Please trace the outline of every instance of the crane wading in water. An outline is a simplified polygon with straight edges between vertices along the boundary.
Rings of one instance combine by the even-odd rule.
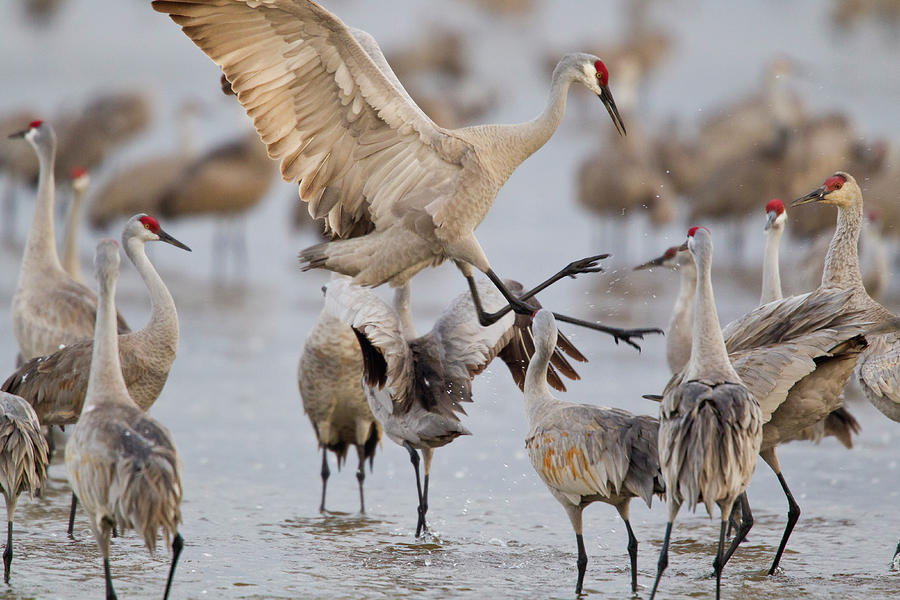
[[[683,373],[674,376],[664,392],[660,407],[659,444],[660,467],[666,484],[668,519],[651,598],[655,596],[661,576],[668,564],[668,550],[673,522],[684,501],[693,509],[701,501],[712,515],[712,504],[719,504],[721,521],[718,549],[714,563],[717,600],[720,594],[726,527],[734,502],[743,495],[755,468],[762,437],[763,416],[758,403],[731,365],[719,323],[711,280],[712,241],[708,229],[693,226],[688,235],[688,246],[697,267],[698,275],[694,312],[691,356]]]
[[[549,101],[540,116],[523,124],[476,126],[450,130],[438,126],[411,100],[371,35],[349,27],[312,0],[275,0],[264,3],[241,0],[154,0],[153,9],[168,14],[223,71],[273,159],[280,159],[283,179],[299,183],[299,195],[314,218],[323,217],[334,240],[305,249],[299,254],[303,269],[322,268],[351,276],[357,286],[402,285],[422,269],[452,259],[467,278],[481,325],[489,325],[511,310],[530,316],[535,308],[513,295],[493,269],[474,234],[504,183],[522,162],[546,143],[563,118],[569,85],[578,81],[601,98],[621,135],[626,131],[608,85],[609,72],[600,58],[579,52],[563,56],[553,73]],[[482,308],[473,276],[473,267],[485,273],[510,304],[489,315]],[[556,314],[556,319],[602,331],[636,347],[632,340],[659,329],[619,329]]]

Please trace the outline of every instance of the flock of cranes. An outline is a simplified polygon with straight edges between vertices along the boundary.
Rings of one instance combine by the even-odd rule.
[[[768,573],[775,573],[800,513],[775,453],[781,443],[833,435],[850,448],[859,424],[843,406],[843,389],[854,372],[868,400],[890,419],[900,422],[900,320],[867,294],[860,272],[858,241],[863,224],[862,191],[851,174],[839,171],[792,204],[825,203],[838,208],[837,227],[827,251],[820,286],[805,295],[783,297],[778,265],[779,242],[787,220],[785,203],[774,199],[765,206],[767,240],[760,307],[721,328],[712,283],[712,235],[707,227],[691,227],[685,243],[636,268],[675,267],[682,278],[665,345],[671,379],[660,396],[659,418],[556,399],[550,389],[565,392],[563,378],[580,379],[572,363],[588,360],[557,328],[558,320],[597,330],[634,347],[654,328],[621,329],[544,310],[534,296],[563,278],[599,272],[603,254],[574,261],[531,290],[494,272],[474,233],[512,172],[552,136],[564,114],[569,86],[578,82],[600,98],[621,137],[627,130],[609,88],[610,74],[602,59],[586,53],[567,54],[555,65],[546,109],[528,123],[446,129],[435,124],[410,98],[370,34],[349,27],[312,0],[153,0],[153,9],[169,15],[220,68],[285,179],[296,183],[312,218],[323,218],[330,240],[299,252],[301,268],[331,270],[321,315],[307,338],[297,373],[300,393],[322,451],[320,511],[325,511],[329,450],[342,466],[351,445],[357,449],[360,511],[365,513],[364,472],[384,434],[408,452],[416,477],[416,538],[425,535],[433,451],[470,432],[461,421],[476,376],[499,356],[523,394],[529,431],[524,444],[534,469],[566,511],[577,538],[577,594],[582,593],[588,559],[583,537],[582,509],[596,501],[613,505],[626,525],[633,592],[638,590],[638,540],[630,521],[630,499],[666,498],[668,518],[650,599],[655,596],[666,568],[674,520],[682,505],[719,507],[721,523],[714,566],[718,599],[723,569],[754,522],[746,492],[759,455],[773,469],[789,503],[788,521]],[[115,598],[110,565],[110,538],[118,531],[137,530],[152,553],[161,533],[173,556],[163,597],[168,597],[181,551],[181,466],[171,433],[147,412],[161,393],[176,355],[180,328],[174,300],[144,251],[146,243],[160,241],[190,251],[143,211],[124,224],[122,246],[147,288],[152,306],[146,327],[132,332],[115,307],[120,247],[113,239],[99,242],[95,255],[98,295],[85,286],[73,253],[78,227],[67,225],[63,260],[57,251],[54,222],[57,140],[51,123],[35,119],[17,136],[30,143],[39,164],[36,200],[11,313],[20,361],[0,389],[0,482],[9,514],[4,577],[10,581],[13,512],[20,492],[36,493],[45,481],[50,452],[40,427],[75,424],[65,448],[65,463],[73,492],[69,534],[78,502],[85,508],[103,561],[107,598]],[[268,165],[254,136],[198,160],[181,176],[197,175],[197,185],[219,184],[204,200],[214,207],[232,191],[263,186]],[[409,282],[419,271],[452,260],[467,280],[468,291],[453,299],[428,333],[420,335],[413,324]],[[85,170],[72,170],[70,222],[76,223],[88,177]],[[179,194],[192,186],[181,179],[154,209],[184,213]],[[235,154],[254,154],[259,169],[245,174],[227,163]],[[396,289],[392,306],[368,289],[387,283]],[[219,171],[209,170],[214,158],[227,161]],[[737,526],[729,544],[728,522]],[[490,281],[474,279],[477,269]]]

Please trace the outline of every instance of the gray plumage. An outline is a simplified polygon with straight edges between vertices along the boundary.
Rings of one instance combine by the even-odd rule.
[[[97,296],[88,288],[74,280],[63,268],[57,251],[54,228],[55,183],[53,173],[56,149],[56,137],[49,123],[36,121],[17,136],[25,138],[32,146],[39,158],[40,172],[33,219],[28,235],[17,287],[12,301],[13,329],[23,361],[56,352],[60,347],[92,336],[97,306]],[[129,328],[122,317],[117,317],[119,333],[129,332]]]
[[[546,370],[557,340],[556,323],[551,313],[542,309],[534,318],[535,353],[529,365],[524,387],[525,407],[529,430],[525,443],[532,466],[557,500],[563,505],[575,531],[579,552],[576,592],[580,594],[587,562],[582,535],[582,511],[590,503],[599,501],[614,505],[625,523],[628,533],[632,572],[632,589],[636,591],[636,568],[637,542],[629,523],[629,505],[632,498],[639,497],[650,506],[654,494],[662,495],[665,490],[659,466],[657,444],[658,420],[648,416],[637,416],[622,410],[560,401],[553,396],[547,384]]]
[[[711,517],[713,504],[718,504],[721,516],[719,547],[714,563],[718,599],[723,565],[725,526],[735,501],[743,494],[754,471],[762,437],[763,416],[758,403],[732,367],[719,324],[711,280],[712,243],[709,232],[703,228],[693,228],[689,233],[688,246],[697,267],[698,279],[694,310],[691,357],[680,377],[673,377],[663,394],[660,410],[659,451],[660,467],[665,481],[669,517],[651,600],[655,594],[660,578],[667,565],[668,545],[673,522],[682,504],[687,502],[691,510],[702,501]]]
[[[463,404],[472,401],[471,381],[498,355],[506,362],[517,383],[524,368],[521,357],[530,358],[534,347],[529,324],[509,313],[487,328],[479,325],[471,295],[467,293],[456,297],[428,333],[418,337],[414,330],[405,286],[398,289],[393,310],[370,290],[352,284],[349,280],[337,279],[327,285],[325,310],[338,316],[357,333],[364,361],[364,382],[369,405],[389,438],[409,451],[418,478],[418,450],[422,451],[425,462],[425,492],[419,494],[420,518],[416,533],[425,528],[423,506],[427,506],[427,491],[433,450],[471,432],[460,421],[460,415],[465,414]],[[488,283],[483,281],[478,284],[487,311],[503,307],[506,300]],[[578,375],[559,350],[553,352],[554,378],[558,381],[557,369],[571,379]],[[585,358],[562,336],[559,347],[578,361]],[[516,293],[521,293],[521,285],[516,282],[506,281]]]
[[[155,548],[159,531],[173,551],[173,559],[165,594],[167,598],[182,541],[177,529],[181,519],[180,504],[182,495],[181,468],[173,440],[167,429],[140,409],[129,396],[119,363],[118,342],[114,324],[115,305],[114,296],[119,263],[118,245],[110,239],[98,243],[96,259],[100,296],[89,380],[83,412],[66,445],[65,461],[70,484],[89,516],[91,528],[103,557],[107,584],[107,597],[114,597],[109,569],[109,542],[112,529],[137,529],[151,553]]]
[[[49,461],[49,449],[40,429],[40,424],[33,408],[21,398],[11,394],[0,392],[0,487],[6,503],[8,530],[7,545],[3,555],[5,582],[9,582],[11,561],[13,556],[12,543],[12,534],[14,515],[19,495],[23,492],[28,492],[31,497],[41,489],[46,478]]]
[[[149,409],[161,393],[176,355],[179,333],[177,312],[172,296],[145,253],[145,243],[155,241],[170,242],[174,239],[156,226],[157,232],[148,229],[142,221],[148,215],[140,214],[132,217],[125,225],[122,235],[122,244],[128,256],[140,274],[149,292],[151,303],[151,314],[147,325],[139,331],[119,335],[118,349],[122,373],[130,396],[141,410]],[[3,383],[2,390],[22,396],[34,407],[42,425],[66,425],[76,422],[81,414],[87,388],[94,342],[90,339],[71,344],[52,354],[32,359],[24,364]]]
[[[329,312],[327,304],[307,337],[298,367],[298,382],[304,409],[312,424],[323,455],[322,477],[323,485],[320,511],[325,511],[325,491],[329,473],[325,451],[332,451],[336,456],[339,470],[346,457],[349,446],[356,447],[359,460],[357,475],[359,483],[361,512],[365,512],[363,491],[364,465],[367,459],[371,469],[377,447],[381,441],[382,429],[368,405],[361,381],[363,374],[363,359],[359,343],[351,327]]]

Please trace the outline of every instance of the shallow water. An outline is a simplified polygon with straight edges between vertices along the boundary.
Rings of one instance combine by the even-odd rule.
[[[366,480],[367,516],[359,516],[354,458],[341,474],[332,467],[327,506],[335,513],[318,514],[320,456],[299,399],[295,375],[303,340],[321,307],[322,273],[298,273],[295,251],[316,241],[312,234],[288,232],[288,199],[297,197],[291,186],[282,183],[248,219],[249,267],[239,274],[210,276],[213,221],[162,223],[171,234],[195,248],[190,255],[167,246],[150,249],[180,308],[180,353],[153,414],[171,429],[184,464],[184,550],[174,585],[173,598],[573,597],[576,543],[565,513],[534,474],[524,452],[525,422],[521,396],[501,364],[479,377],[466,425],[475,433],[435,452],[428,519],[436,536],[423,543],[415,540],[415,487],[407,453],[386,439]],[[764,576],[785,522],[786,503],[774,475],[762,464],[749,491],[756,524],[723,577],[723,598],[883,598],[900,593],[900,575],[887,567],[900,534],[898,428],[865,403],[850,405],[864,429],[850,453],[834,441],[788,445],[779,452],[783,469],[803,512],[776,577]],[[815,82],[805,84],[813,103],[850,110],[865,132],[900,134],[895,41],[878,27],[835,38],[819,2],[764,2],[729,12],[695,0],[659,8],[659,18],[683,37],[674,58],[650,86],[647,106],[656,114],[692,118],[700,108],[753,88],[765,57],[789,49],[822,72],[837,64],[853,85],[851,91]],[[6,88],[0,109],[31,103],[48,111],[76,103],[100,86],[141,84],[161,100],[156,131],[127,150],[113,165],[171,146],[173,104],[188,93],[204,98],[214,111],[200,131],[211,142],[246,128],[240,112],[219,96],[216,69],[169,21],[140,2],[105,3],[102,17],[92,3],[70,0],[52,29],[23,27],[13,3],[0,3],[0,36],[14,51],[1,58]],[[478,234],[498,273],[533,283],[573,258],[605,250],[598,221],[584,217],[573,202],[570,174],[592,141],[581,131],[584,118],[609,128],[602,106],[574,109],[552,141],[512,177]],[[495,23],[466,3],[440,2],[437,11],[448,21],[471,29],[475,72],[500,85],[501,101],[488,120],[511,121],[530,117],[542,103],[547,77],[537,68],[545,44],[566,47],[593,36],[614,36],[620,16],[584,19],[584,4],[547,2],[536,16]],[[12,584],[0,589],[0,598],[98,597],[103,585],[101,562],[82,513],[76,523],[76,541],[64,536],[70,494],[59,451],[42,499],[21,499],[17,515]],[[565,398],[654,414],[657,407],[639,396],[659,391],[667,380],[662,339],[647,339],[641,355],[590,332],[567,331],[590,359]],[[613,273],[561,283],[542,297],[557,310],[630,326],[665,326],[676,285],[676,275]],[[682,511],[674,531],[669,568],[661,585],[661,598],[711,598],[715,581],[708,580],[719,522]],[[612,507],[596,503],[585,511],[585,541],[590,558],[584,589],[590,597],[630,597],[625,529]],[[113,542],[112,572],[120,597],[157,597],[164,587],[168,558],[160,550],[152,559],[131,531]],[[398,13],[372,10],[369,1],[330,4],[347,22],[371,31],[386,47],[412,36],[424,7]],[[463,291],[463,281],[452,268],[444,267],[418,275],[412,287],[417,324],[424,331],[451,297]],[[635,501],[631,519],[638,539],[640,596],[648,597],[666,517],[660,501],[651,510]],[[723,270],[715,278],[721,318],[727,321],[754,306],[758,280],[733,277]],[[133,269],[125,263],[117,301],[133,327],[140,327],[147,314],[147,297]],[[683,235],[681,226],[636,236],[630,251],[647,259]],[[18,268],[18,252],[0,251],[0,306],[9,306]],[[7,309],[0,312],[0,364],[11,365],[16,351]],[[98,234],[88,233],[82,241],[86,265]],[[23,237],[32,210],[26,201],[18,214]],[[614,256],[610,268],[628,263]]]

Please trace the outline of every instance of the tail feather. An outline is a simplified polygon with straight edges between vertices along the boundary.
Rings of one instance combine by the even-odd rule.
[[[117,463],[115,476],[110,487],[110,498],[115,498],[114,515],[116,523],[123,529],[136,529],[143,538],[150,553],[155,550],[158,532],[161,528],[168,548],[176,535],[181,518],[180,505],[182,494],[179,469],[174,452],[158,447],[146,459],[122,460]]]

